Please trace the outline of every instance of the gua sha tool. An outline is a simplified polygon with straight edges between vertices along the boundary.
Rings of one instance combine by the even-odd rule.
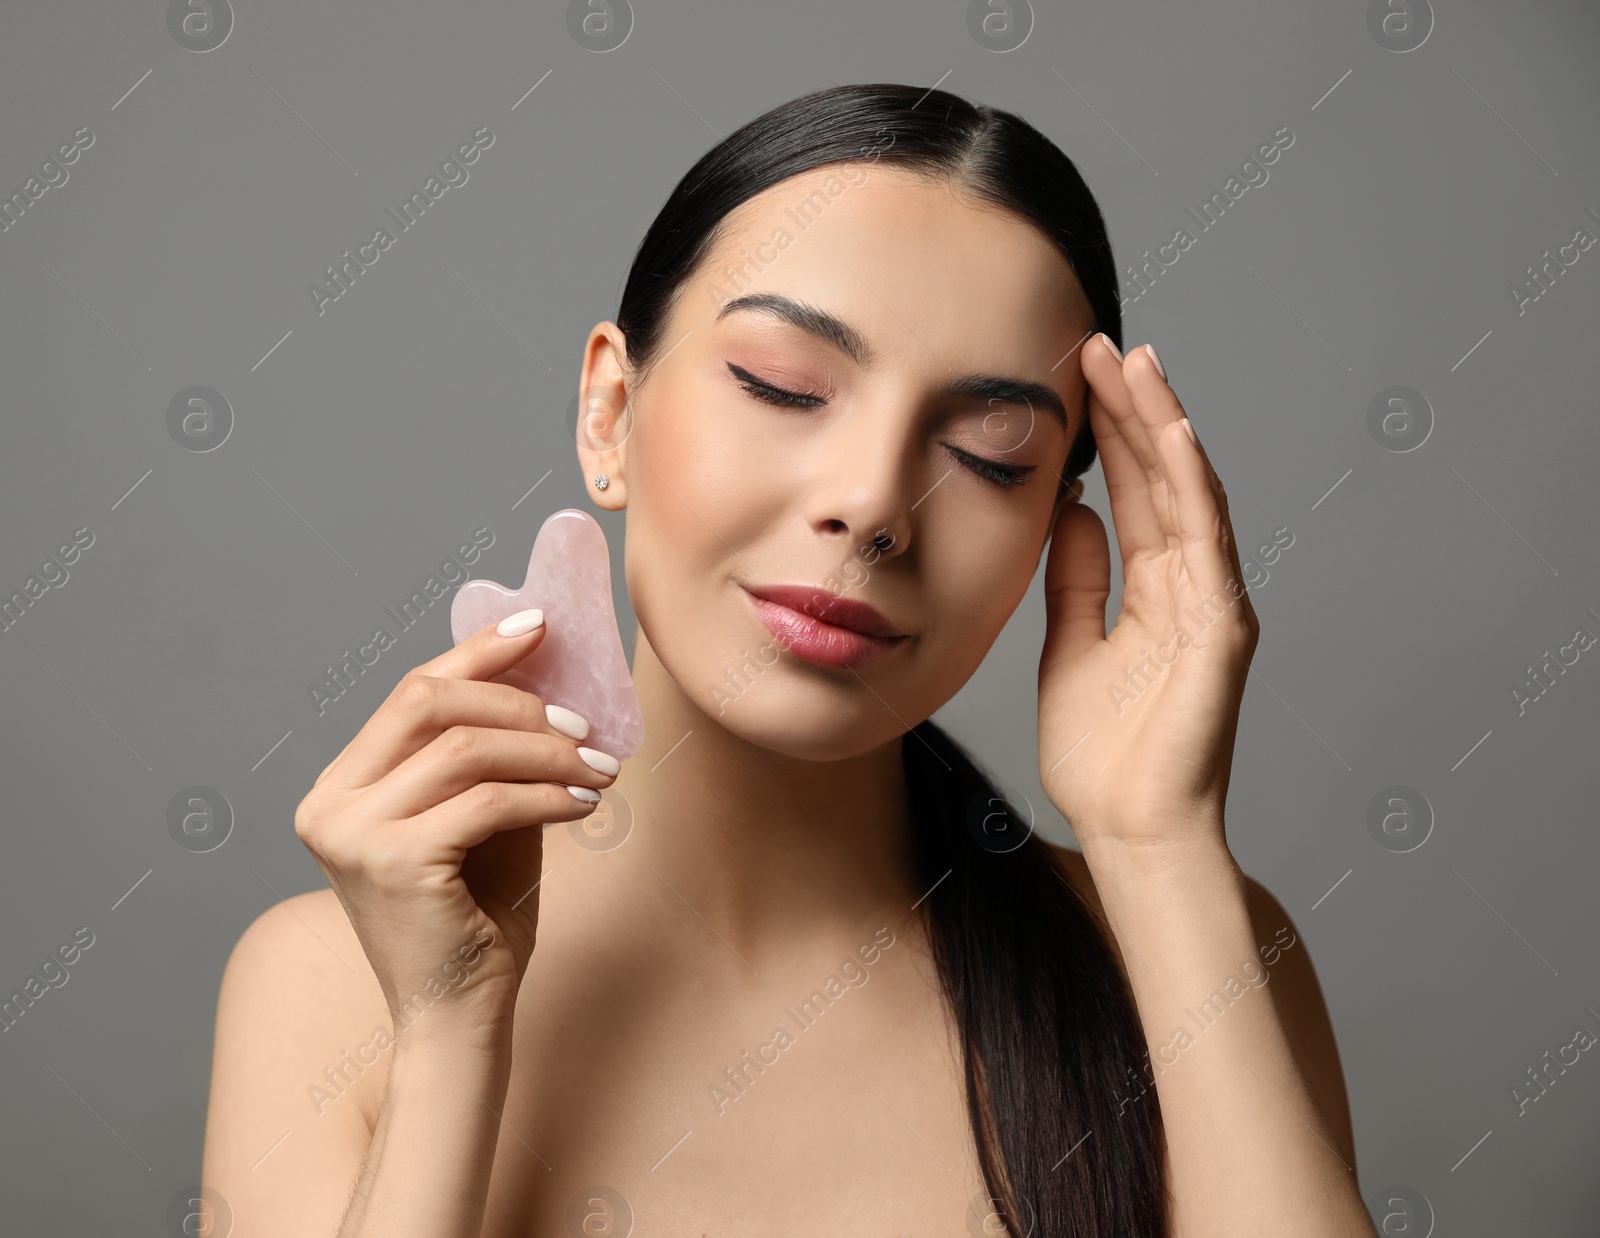
[[[585,511],[568,508],[549,515],[537,534],[523,585],[514,591],[488,580],[472,580],[459,587],[451,604],[452,639],[457,645],[488,624],[522,610],[536,607],[544,610],[546,633],[531,654],[491,681],[512,685],[579,714],[591,724],[583,744],[625,761],[639,751],[644,737],[644,719],[625,656],[613,605],[607,540],[599,524]]]

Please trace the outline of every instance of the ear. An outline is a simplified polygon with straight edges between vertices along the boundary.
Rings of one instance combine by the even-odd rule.
[[[580,379],[579,409],[575,435],[578,458],[585,474],[586,491],[593,502],[604,510],[621,510],[627,505],[626,445],[633,426],[633,410],[629,399],[631,376],[626,357],[625,336],[613,322],[598,323],[588,336]],[[595,484],[595,477],[603,473],[609,482],[603,491]]]

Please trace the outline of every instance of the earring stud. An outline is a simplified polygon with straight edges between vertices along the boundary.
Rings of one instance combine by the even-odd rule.
[[[603,491],[609,486],[609,480],[606,474],[602,473],[595,476],[594,481],[596,488]]]

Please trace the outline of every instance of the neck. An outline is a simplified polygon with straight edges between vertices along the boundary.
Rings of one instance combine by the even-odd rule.
[[[632,671],[646,721],[646,746],[625,766],[606,796],[624,798],[634,814],[627,846],[633,863],[648,865],[743,958],[767,954],[804,935],[857,933],[865,918],[892,913],[896,923],[919,896],[910,851],[910,809],[898,738],[870,751],[843,759],[820,761],[788,756],[740,737],[685,695],[639,630]]]

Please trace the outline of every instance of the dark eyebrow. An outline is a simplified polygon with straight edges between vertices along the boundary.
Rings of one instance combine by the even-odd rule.
[[[835,346],[862,367],[869,366],[875,354],[861,333],[830,313],[779,294],[757,293],[732,298],[720,308],[716,321],[735,311],[746,310],[767,313]],[[1020,378],[971,374],[953,380],[942,390],[946,395],[959,398],[981,399],[1025,406],[1045,413],[1058,421],[1064,432],[1069,428],[1067,412],[1058,394],[1047,385]]]

